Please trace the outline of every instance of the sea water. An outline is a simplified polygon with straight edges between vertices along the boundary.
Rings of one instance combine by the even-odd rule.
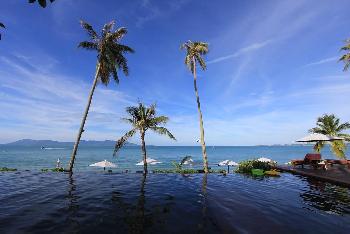
[[[213,169],[221,169],[216,165],[221,161],[229,159],[238,162],[249,159],[264,157],[272,159],[280,164],[284,164],[293,159],[303,159],[306,153],[314,152],[311,145],[294,145],[291,146],[208,146],[207,151],[209,166]],[[67,167],[72,149],[71,146],[56,148],[47,146],[44,150],[39,147],[32,147],[6,146],[0,146],[0,167],[16,168],[22,170],[40,170],[44,168],[54,168],[59,157],[62,166]],[[112,171],[123,171],[128,170],[132,172],[142,170],[142,166],[135,165],[142,160],[141,150],[139,146],[128,146],[119,151],[117,156],[113,156],[113,147],[83,146],[78,149],[75,164],[75,170],[80,171],[97,171],[102,169],[89,167],[90,164],[104,160],[112,162],[119,166]],[[148,157],[155,159],[162,163],[154,165],[149,165],[150,169],[167,169],[172,168],[172,161],[179,162],[185,155],[191,155],[195,163],[194,168],[202,168],[202,156],[201,147],[197,146],[148,146],[147,151]],[[323,158],[335,158],[330,149],[327,145],[322,151]]]
[[[145,174],[133,173],[143,168],[135,165],[141,158],[140,147],[127,147],[120,151],[117,157],[112,157],[113,149],[109,147],[81,147],[78,151],[74,173],[41,172],[41,168],[54,168],[58,157],[64,165],[68,164],[71,147],[44,149],[36,147],[4,147],[0,148],[0,167],[18,168],[17,172],[0,172],[0,233],[284,233],[350,233],[350,189],[283,172],[279,178],[269,177],[256,178],[240,174],[195,174],[191,175],[171,174]],[[268,157],[282,164],[296,158],[303,158],[305,154],[312,151],[312,146],[256,146],[252,147],[207,147],[210,167],[217,169],[217,162],[227,159],[238,161],[261,157]],[[163,162],[150,168],[171,168],[171,161],[179,161],[184,155],[191,155],[196,163],[195,167],[201,168],[201,147],[155,147],[147,147],[148,156]],[[111,173],[99,168],[89,167],[89,164],[106,159],[119,165]],[[328,147],[322,151],[324,158],[333,158],[332,154]],[[117,173],[127,169],[131,170],[131,173]]]
[[[277,178],[255,178],[238,174],[229,174],[225,176],[220,174],[195,174],[191,175],[169,174],[149,174],[145,176],[135,173],[122,174],[85,171],[72,174],[49,172],[18,171],[18,172],[0,172],[0,233],[128,233],[276,233],[328,233],[347,234],[350,229],[350,189],[286,173]]]

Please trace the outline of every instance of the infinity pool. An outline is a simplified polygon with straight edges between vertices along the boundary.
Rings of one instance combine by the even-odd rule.
[[[215,174],[198,174],[186,176],[174,174],[150,174],[145,177],[141,174],[114,174],[91,172],[78,173],[71,176],[64,173],[46,173],[22,171],[0,173],[0,233],[48,232],[55,233],[89,232],[94,233],[230,233],[350,233],[350,189],[283,173],[280,178],[270,178],[256,179],[238,174],[231,174],[226,176]]]

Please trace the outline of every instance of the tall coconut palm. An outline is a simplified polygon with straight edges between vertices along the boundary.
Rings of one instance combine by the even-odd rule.
[[[194,87],[196,98],[198,111],[199,115],[200,135],[200,142],[202,147],[202,151],[204,168],[204,172],[208,174],[208,161],[206,151],[205,139],[204,134],[203,119],[201,110],[201,106],[199,96],[198,94],[197,83],[196,64],[198,63],[202,69],[202,70],[206,70],[206,65],[204,60],[202,56],[208,53],[208,44],[203,42],[193,42],[189,40],[185,43],[181,45],[180,49],[186,49],[186,52],[185,63],[193,75],[194,79]]]
[[[125,45],[119,44],[120,40],[124,37],[127,32],[127,29],[123,27],[114,30],[115,21],[105,24],[100,35],[96,33],[92,26],[81,20],[81,25],[86,31],[90,37],[90,41],[86,41],[80,42],[79,47],[89,50],[93,50],[97,52],[97,61],[95,77],[93,83],[88,99],[88,102],[84,112],[79,131],[75,142],[70,161],[68,171],[72,171],[78,147],[84,128],[85,123],[91,103],[92,97],[98,81],[107,86],[110,81],[110,77],[112,77],[116,83],[119,83],[118,71],[121,69],[125,75],[128,75],[129,71],[126,58],[123,56],[127,53],[134,53],[133,49]]]
[[[350,123],[346,122],[344,123],[340,123],[340,119],[338,118],[333,114],[327,115],[329,114],[324,114],[324,115],[318,118],[316,123],[317,127],[315,127],[309,130],[309,132],[314,133],[318,133],[331,136],[341,137],[345,139],[345,141],[349,141],[350,139],[350,135],[348,134],[343,133],[344,130],[350,129]],[[331,148],[333,152],[337,157],[341,158],[345,158],[345,154],[346,146],[344,140],[336,140],[331,142]],[[316,151],[320,152],[320,149],[325,145],[321,142],[317,142],[314,148]]]
[[[350,66],[350,39],[349,39],[345,41],[346,45],[341,48],[341,51],[345,51],[346,53],[340,57],[339,61],[343,61],[345,65],[344,66],[343,71],[347,71]]]
[[[156,106],[157,105],[153,104],[148,107],[141,103],[136,106],[126,107],[126,112],[129,114],[130,118],[123,118],[123,120],[132,125],[132,129],[129,131],[117,141],[115,146],[114,155],[121,149],[128,139],[135,135],[138,131],[141,138],[141,146],[144,165],[144,173],[148,173],[147,166],[147,156],[145,142],[145,135],[147,130],[151,130],[161,135],[166,135],[171,139],[176,140],[172,133],[166,128],[162,126],[168,122],[168,117],[164,116],[156,116]]]

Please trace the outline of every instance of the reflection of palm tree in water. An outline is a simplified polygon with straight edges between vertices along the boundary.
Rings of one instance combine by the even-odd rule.
[[[143,233],[145,224],[146,223],[145,216],[145,185],[147,174],[148,173],[143,173],[140,190],[140,194],[136,207],[136,213],[135,220],[129,224],[131,229],[130,232],[133,233]]]
[[[201,188],[202,202],[201,200],[202,208],[202,220],[200,224],[198,226],[198,231],[201,232],[205,232],[206,230],[207,212],[207,173],[204,173],[203,175]]]
[[[123,196],[125,194],[118,192],[113,192],[112,197],[112,201],[116,203],[118,209],[119,210],[115,212],[122,212],[123,215],[118,214],[118,217],[122,216],[125,223],[121,225],[126,224],[127,230],[123,230],[119,229],[120,233],[133,233],[156,232],[161,232],[164,228],[167,229],[166,224],[167,216],[170,212],[170,206],[174,204],[171,200],[164,204],[162,204],[162,199],[157,200],[157,204],[152,206],[147,209],[146,204],[146,186],[147,174],[141,174],[141,183],[139,193],[135,202],[126,202]],[[149,196],[151,197],[151,193]],[[149,203],[152,204],[152,202]]]
[[[307,178],[308,186],[309,186],[309,190],[305,192],[300,194],[300,196],[307,205],[322,211],[331,212],[339,214],[347,213],[350,208],[350,190],[347,188],[334,185],[328,183],[315,180]]]
[[[68,231],[74,233],[79,231],[79,223],[75,218],[77,217],[77,213],[79,209],[78,201],[78,197],[76,194],[76,188],[75,181],[71,173],[69,175],[68,196],[67,194],[68,206],[68,216],[67,218],[70,225],[68,226],[72,228],[70,229],[72,230]]]

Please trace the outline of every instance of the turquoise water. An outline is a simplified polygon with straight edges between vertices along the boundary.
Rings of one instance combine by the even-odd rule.
[[[312,146],[307,146],[300,145],[296,146],[248,146],[226,147],[207,147],[207,151],[210,167],[217,170],[217,163],[223,160],[229,159],[238,162],[243,160],[264,157],[271,158],[279,163],[283,164],[293,159],[303,158],[306,153],[312,152]],[[56,163],[58,157],[65,168],[68,164],[72,147],[70,146],[59,148],[48,148],[43,150],[38,147],[0,146],[0,167],[5,167],[16,168],[20,170],[40,170],[43,168],[54,168]],[[105,159],[117,164],[118,168],[113,169],[115,172],[129,170],[132,172],[142,170],[142,166],[134,165],[141,160],[141,152],[140,147],[134,146],[126,147],[121,150],[116,158],[112,156],[113,151],[113,147],[90,147],[84,146],[79,148],[76,160],[75,169],[78,171],[97,171],[102,169],[88,166],[91,164]],[[148,146],[147,151],[148,157],[155,159],[163,163],[155,165],[150,165],[150,170],[155,169],[172,168],[171,161],[178,161],[186,155],[191,155],[196,163],[195,168],[200,168],[202,164],[202,156],[200,147],[191,146],[177,147],[165,146],[161,147],[155,146]],[[323,158],[335,158],[327,146],[322,152]]]

